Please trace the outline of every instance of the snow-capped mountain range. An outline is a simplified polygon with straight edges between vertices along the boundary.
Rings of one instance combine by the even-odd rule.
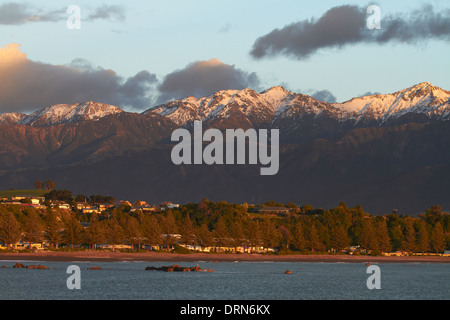
[[[251,126],[269,125],[277,127],[282,123],[291,122],[290,127],[303,123],[302,119],[317,120],[323,118],[332,119],[341,123],[350,123],[355,126],[382,125],[391,123],[405,116],[418,116],[425,120],[450,120],[450,91],[446,91],[427,82],[423,82],[400,91],[388,94],[380,94],[358,97],[342,103],[329,103],[317,100],[307,95],[291,92],[280,86],[273,87],[262,92],[258,93],[250,89],[236,90],[221,90],[203,98],[188,97],[151,108],[141,113],[144,115],[156,113],[169,119],[179,126],[190,126],[194,120],[213,122],[234,121],[235,125],[244,124]],[[19,113],[6,113],[0,115],[0,124],[21,124],[35,126],[48,126],[65,123],[73,123],[86,120],[97,120],[109,115],[121,113],[125,111],[115,106],[89,101],[76,104],[59,104],[48,107],[28,115]]]
[[[189,97],[171,102],[148,110],[168,117],[180,126],[195,120],[210,120],[220,118],[229,118],[235,111],[250,119],[255,118],[264,119],[274,122],[281,119],[290,118],[296,115],[307,114],[312,115],[316,118],[325,115],[341,122],[351,120],[356,124],[362,121],[373,120],[380,125],[410,113],[425,115],[430,119],[443,120],[450,120],[450,91],[446,91],[427,82],[423,82],[406,89],[390,94],[379,94],[354,98],[343,103],[329,103],[317,100],[307,95],[291,92],[279,86],[270,89],[259,93],[249,89],[220,91],[206,97],[200,98]]]

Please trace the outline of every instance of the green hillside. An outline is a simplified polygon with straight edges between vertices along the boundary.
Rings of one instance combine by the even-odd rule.
[[[14,190],[16,189],[12,190],[8,190],[0,191],[0,198],[10,198],[14,196],[42,196],[50,191],[46,190],[28,189],[20,189]]]

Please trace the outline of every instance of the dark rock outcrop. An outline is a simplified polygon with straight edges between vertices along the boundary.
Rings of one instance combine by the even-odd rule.
[[[48,269],[46,266],[38,264],[39,265],[30,265],[25,268],[32,269]]]
[[[198,266],[198,265],[194,267],[185,267],[175,264],[176,265],[159,267],[149,266],[144,269],[146,270],[155,271],[174,272],[196,272],[200,271],[207,272],[215,272],[214,270],[208,269],[203,269]]]
[[[43,265],[37,264],[39,265],[31,265],[27,266],[19,262],[18,262],[12,267],[14,268],[18,268],[35,269],[49,269],[49,268]]]
[[[21,264],[23,263],[18,262],[12,267],[15,268],[26,268],[25,265]]]

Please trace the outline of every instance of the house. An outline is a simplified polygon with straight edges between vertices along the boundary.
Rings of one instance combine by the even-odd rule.
[[[77,203],[76,206],[77,209],[80,210],[85,209],[83,208],[88,208],[91,206],[87,203]]]
[[[168,208],[172,209],[175,208],[179,208],[179,204],[175,204],[169,201],[168,202],[164,202],[160,205],[162,210],[164,210],[164,208]]]
[[[139,207],[148,206],[147,202],[139,200],[137,201],[133,204],[133,207]]]
[[[283,213],[287,214],[291,211],[290,210],[289,208],[281,207],[261,207],[258,209],[258,213],[265,214],[276,214]]]
[[[95,206],[86,206],[81,209],[82,213],[99,213],[99,211],[97,207]]]
[[[40,204],[44,202],[45,201],[45,197],[34,196],[28,195],[17,195],[19,196],[15,196],[11,197],[11,200],[14,201],[19,201],[27,199],[30,199],[32,204]]]
[[[122,206],[122,205],[131,207],[133,206],[129,201],[125,200],[119,200],[121,201],[117,201],[115,204],[116,207],[118,208]]]
[[[157,211],[158,207],[156,206],[145,205],[143,206],[133,206],[131,210],[129,211],[133,212],[141,210],[141,211],[146,212],[153,212]]]
[[[114,207],[114,205],[110,204],[96,204],[96,206],[99,212],[102,212],[112,207]]]
[[[70,205],[63,201],[61,201],[57,200],[52,203],[52,207],[58,207],[60,209],[69,210],[71,209]]]

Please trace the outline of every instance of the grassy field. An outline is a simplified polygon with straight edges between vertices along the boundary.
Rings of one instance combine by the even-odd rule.
[[[20,189],[16,190],[8,190],[0,191],[0,198],[9,198],[15,196],[23,196],[21,195],[30,196],[42,196],[50,191],[46,190],[28,189],[24,189],[18,190]]]

